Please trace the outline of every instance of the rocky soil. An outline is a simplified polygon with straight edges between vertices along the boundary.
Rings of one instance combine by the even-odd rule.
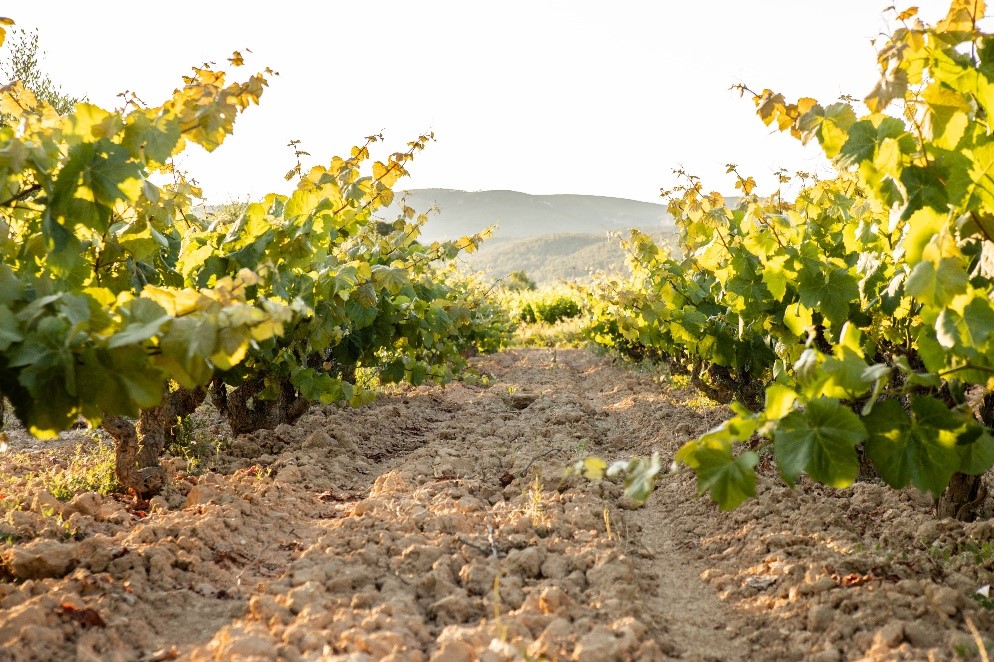
[[[148,503],[87,492],[61,502],[39,487],[38,471],[59,460],[59,452],[12,431],[0,468],[0,660],[419,660],[435,662],[521,660],[921,660],[980,659],[980,647],[994,652],[994,604],[975,592],[994,580],[994,519],[968,524],[934,519],[930,497],[866,482],[841,492],[807,484],[788,490],[767,467],[757,499],[728,514],[696,495],[693,476],[682,472],[665,478],[644,509],[628,509],[620,485],[564,476],[563,468],[592,453],[611,459],[658,451],[668,460],[685,440],[718,423],[726,413],[688,391],[668,387],[653,373],[640,373],[582,350],[516,350],[476,361],[487,385],[456,384],[400,391],[358,411],[316,407],[295,425],[235,438],[206,409],[198,414],[198,434],[226,440],[210,471],[190,474],[186,459],[167,458],[171,480],[166,493]]]

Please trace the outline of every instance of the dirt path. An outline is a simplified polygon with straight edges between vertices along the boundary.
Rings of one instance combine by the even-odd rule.
[[[667,461],[683,441],[719,422],[726,411],[708,406],[692,393],[665,387],[654,373],[638,373],[581,350],[517,350],[478,360],[488,384],[417,388],[392,394],[361,410],[315,408],[296,424],[233,439],[213,462],[216,471],[188,476],[183,458],[168,460],[173,479],[165,496],[146,505],[88,493],[63,504],[38,489],[37,470],[51,457],[38,453],[0,456],[0,557],[0,660],[435,660],[611,660],[976,659],[976,646],[965,624],[968,617],[986,635],[994,625],[990,610],[969,597],[994,571],[994,523],[936,522],[929,513],[929,500],[913,492],[894,493],[872,483],[837,492],[804,485],[791,492],[770,475],[761,479],[761,498],[728,515],[694,495],[693,476],[667,477],[643,510],[626,510],[619,485],[563,476],[563,468],[592,453],[611,459],[659,451]],[[231,436],[207,411],[200,412],[195,433],[210,439]],[[13,434],[13,450],[33,444]]]

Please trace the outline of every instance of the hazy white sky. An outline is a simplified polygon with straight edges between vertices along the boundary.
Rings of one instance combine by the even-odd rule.
[[[130,89],[151,105],[161,102],[192,67],[208,60],[223,64],[233,50],[251,48],[246,73],[269,66],[279,72],[261,101],[238,120],[234,134],[216,153],[191,155],[182,162],[215,203],[291,188],[281,177],[294,163],[287,141],[298,138],[314,163],[324,162],[374,132],[385,131],[386,152],[398,150],[421,132],[433,130],[437,140],[411,164],[412,175],[401,188],[509,189],[533,193],[579,193],[658,201],[658,189],[674,184],[673,169],[681,166],[703,178],[708,188],[731,192],[733,181],[723,166],[732,161],[769,191],[776,168],[812,171],[824,166],[814,151],[770,130],[754,115],[753,104],[727,89],[736,82],[830,102],[843,93],[863,98],[878,77],[872,40],[886,29],[895,12],[885,12],[889,0],[756,0],[666,1],[506,0],[501,2],[392,0],[273,3],[172,0],[168,3],[103,0],[98,3],[35,0],[10,4],[0,10],[26,29],[38,28],[46,56],[42,66],[63,89],[105,106],[118,106],[118,92]],[[924,0],[915,4],[930,23],[947,12],[947,0]]]

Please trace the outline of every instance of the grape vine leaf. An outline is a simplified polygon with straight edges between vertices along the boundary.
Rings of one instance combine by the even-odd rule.
[[[852,484],[858,472],[858,458],[854,447],[867,438],[867,431],[860,419],[850,410],[835,399],[821,397],[809,401],[803,411],[794,411],[783,419],[774,434],[774,448],[781,474],[787,483],[793,484],[801,474],[806,472],[815,480],[834,487],[846,487]]]
[[[890,486],[898,489],[906,486],[909,482],[924,491],[930,491],[937,496],[941,494],[953,473],[960,467],[961,461],[954,431],[962,426],[963,420],[957,417],[941,402],[931,397],[914,397],[911,404],[912,416],[908,415],[898,400],[880,401],[864,419],[870,435],[864,448],[880,475]]]

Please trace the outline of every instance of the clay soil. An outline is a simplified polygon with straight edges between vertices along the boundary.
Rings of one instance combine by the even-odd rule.
[[[166,458],[171,479],[164,495],[149,502],[85,492],[63,502],[41,489],[37,473],[60,459],[59,451],[11,430],[8,450],[0,459],[0,660],[523,660],[920,660],[981,659],[982,648],[993,651],[994,611],[975,591],[994,580],[994,519],[967,524],[933,518],[931,497],[912,491],[894,492],[871,480],[842,491],[806,484],[788,490],[764,460],[759,498],[728,514],[696,495],[694,476],[681,472],[664,478],[643,509],[630,509],[619,484],[564,476],[563,468],[592,453],[610,459],[659,451],[667,462],[684,441],[719,423],[729,413],[692,392],[669,387],[657,372],[635,370],[582,350],[515,350],[475,361],[486,382],[400,390],[363,409],[313,408],[296,425],[234,438],[209,410],[198,412],[196,434],[224,442],[209,471],[192,471],[184,458]]]

